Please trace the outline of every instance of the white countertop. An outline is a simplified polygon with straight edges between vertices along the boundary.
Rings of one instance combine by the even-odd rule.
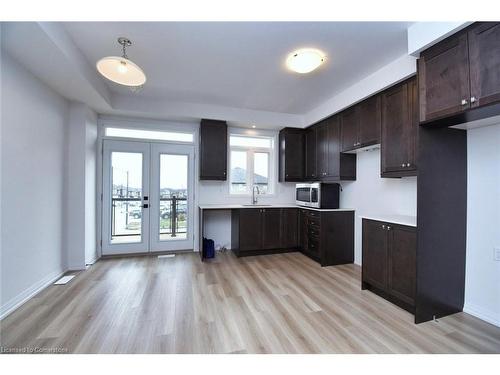
[[[354,211],[354,209],[320,209],[308,207],[298,206],[295,204],[261,204],[253,205],[247,204],[249,205],[239,204],[203,204],[198,207],[203,210],[217,209],[221,210],[225,209],[229,210],[231,209],[254,208],[297,208],[306,209],[325,212],[336,211]]]
[[[362,218],[392,223],[403,225],[417,227],[417,220],[416,216],[405,215],[391,214],[378,214],[375,213],[371,214],[363,214],[358,216]]]

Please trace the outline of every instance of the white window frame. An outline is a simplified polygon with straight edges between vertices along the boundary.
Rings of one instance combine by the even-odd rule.
[[[229,176],[227,186],[227,192],[230,197],[248,197],[252,195],[254,168],[254,154],[259,152],[268,153],[269,157],[268,163],[269,167],[268,176],[268,193],[260,194],[261,196],[266,197],[275,196],[277,187],[276,185],[277,177],[277,154],[278,132],[274,131],[258,130],[253,130],[238,128],[228,128],[228,141],[229,145],[228,150],[228,158]],[[246,177],[247,191],[244,193],[231,193],[231,151],[246,151],[247,155],[247,168]],[[230,146],[230,136],[237,136],[259,138],[271,138],[271,148],[259,147],[235,146]]]

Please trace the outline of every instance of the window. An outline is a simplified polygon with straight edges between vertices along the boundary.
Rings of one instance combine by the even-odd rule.
[[[260,194],[273,194],[271,179],[272,173],[273,137],[262,137],[238,135],[230,135],[230,194],[250,194],[252,190],[253,186],[257,186]]]
[[[193,134],[191,133],[174,132],[164,131],[155,131],[134,129],[120,128],[107,127],[105,130],[105,135],[108,137],[115,137],[130,138],[143,139],[158,140],[178,142],[186,142],[193,143]]]

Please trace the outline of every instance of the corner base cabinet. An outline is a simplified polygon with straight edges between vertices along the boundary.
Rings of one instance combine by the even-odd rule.
[[[416,277],[417,232],[415,227],[407,226],[385,222],[363,219],[362,230],[362,244],[363,248],[362,261],[362,289],[368,289],[385,298],[415,315]]]
[[[289,208],[249,208],[233,209],[231,216],[231,226],[232,250],[237,257],[299,251],[324,266],[352,263],[354,259],[354,211],[323,211],[307,209]]]
[[[322,267],[343,264],[353,263],[354,259],[354,211],[323,211],[300,209],[299,218],[299,242],[301,252],[320,263]]]

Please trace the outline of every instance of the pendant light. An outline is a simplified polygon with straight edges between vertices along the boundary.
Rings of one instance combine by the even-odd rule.
[[[121,85],[129,87],[131,90],[135,91],[143,87],[146,81],[146,76],[142,69],[135,63],[128,59],[126,52],[126,47],[132,46],[132,42],[128,39],[123,37],[118,38],[118,42],[122,47],[122,56],[110,56],[100,59],[96,64],[97,69],[102,76],[111,81]]]

